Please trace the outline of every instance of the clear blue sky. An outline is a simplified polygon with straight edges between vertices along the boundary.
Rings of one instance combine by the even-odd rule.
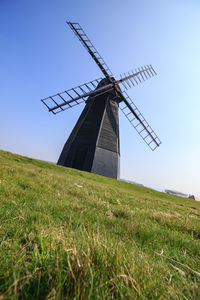
[[[162,189],[167,188],[200,195],[200,6],[200,0],[142,0],[138,1],[130,0],[84,0],[41,0],[0,0],[0,83],[1,87],[0,98],[0,149],[44,160],[56,162],[64,144],[83,108],[83,104],[55,116],[49,113],[39,100],[42,98],[102,76],[101,72],[66,24],[67,20],[79,22],[82,26],[117,78],[119,74],[140,66],[151,63],[159,75],[128,92],[162,141],[161,147],[152,152],[133,129],[124,116],[120,114],[121,162],[121,177]]]

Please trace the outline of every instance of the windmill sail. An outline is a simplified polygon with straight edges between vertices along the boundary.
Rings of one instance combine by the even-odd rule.
[[[81,26],[77,23],[67,22],[67,23],[78,38],[82,44],[87,50],[93,59],[99,67],[106,78],[114,77],[110,69],[102,57],[89,39],[85,32],[83,30]]]
[[[132,88],[132,86],[134,87],[142,82],[147,80],[156,75],[157,75],[155,71],[151,65],[149,65],[136,69],[135,70],[135,71],[128,72],[126,73],[120,74],[121,79],[119,81],[118,79],[118,84],[122,84],[125,89]]]
[[[160,146],[161,142],[157,135],[156,134],[146,120],[137,107],[133,102],[126,92],[127,91],[123,91],[122,93],[122,97],[123,101],[119,104],[120,109],[135,129],[152,151],[153,151],[158,147]]]
[[[86,83],[82,85],[76,87],[56,94],[48,97],[41,100],[43,103],[48,109],[48,110],[54,114],[56,114],[79,104],[86,101],[89,94],[96,89],[102,78],[100,78]]]

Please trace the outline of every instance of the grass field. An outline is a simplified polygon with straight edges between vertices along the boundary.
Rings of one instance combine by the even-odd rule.
[[[12,154],[8,152],[0,151],[0,299],[180,299],[200,299],[200,203],[187,199],[169,195],[146,188],[88,173],[83,172]]]

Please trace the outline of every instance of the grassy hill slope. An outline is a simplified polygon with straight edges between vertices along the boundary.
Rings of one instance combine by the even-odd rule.
[[[2,151],[0,153],[0,299],[180,299],[200,299],[200,203],[191,200],[165,194],[150,189],[76,170],[62,167]]]

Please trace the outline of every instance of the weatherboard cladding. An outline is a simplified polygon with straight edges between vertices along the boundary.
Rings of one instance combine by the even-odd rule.
[[[118,127],[119,129],[118,116],[118,104],[114,101],[110,100],[109,96],[108,96],[105,110],[102,122],[101,131],[100,129],[99,137],[97,142],[97,146],[101,148],[109,150],[115,152],[119,152],[118,140],[119,138],[119,132]]]
[[[106,176],[117,178],[118,170],[118,159],[110,164],[108,163],[106,170],[101,156],[102,171],[98,164],[99,168],[94,168],[97,164],[94,160],[98,160],[100,155],[95,155],[97,148],[104,149],[118,154],[119,150],[118,105],[113,99],[114,97],[113,93],[106,93],[96,98],[89,98],[83,111],[64,147],[57,164],[88,171],[94,170],[97,170],[93,172]],[[105,152],[105,161],[107,160],[108,152]],[[117,170],[111,173],[110,169]]]

